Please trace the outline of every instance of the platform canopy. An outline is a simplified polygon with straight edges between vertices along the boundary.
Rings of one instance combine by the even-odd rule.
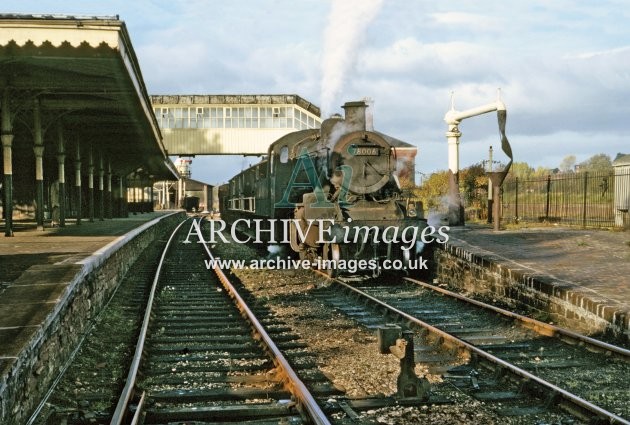
[[[139,172],[156,179],[175,179],[177,173],[162,142],[162,137],[154,115],[137,60],[125,24],[116,17],[95,17],[56,15],[16,15],[0,14],[0,93],[3,98],[2,108],[10,110],[8,117],[12,120],[14,167],[20,163],[20,152],[32,151],[34,104],[39,101],[46,155],[54,155],[58,140],[55,134],[61,126],[67,145],[67,158],[72,160],[73,150],[78,144],[84,160],[89,149],[94,149],[111,164],[111,173],[123,176],[133,172]],[[7,133],[7,123],[3,124],[3,132]]]

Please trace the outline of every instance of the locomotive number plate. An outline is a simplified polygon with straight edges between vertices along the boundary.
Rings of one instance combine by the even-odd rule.
[[[348,153],[355,156],[380,156],[380,151],[379,147],[371,145],[350,145],[348,148]]]

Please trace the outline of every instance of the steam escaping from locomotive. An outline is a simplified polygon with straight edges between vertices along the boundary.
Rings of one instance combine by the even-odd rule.
[[[270,259],[273,258],[280,256],[284,256],[286,254],[286,250],[282,245],[274,244],[269,244],[267,247],[268,254],[266,258]]]
[[[322,63],[321,106],[322,116],[328,116],[332,111],[337,98],[348,75],[356,62],[358,49],[364,37],[367,28],[371,22],[377,15],[383,2],[382,0],[333,0],[327,27],[324,34],[324,55]]]
[[[299,256],[299,260],[315,266],[331,276],[352,271],[343,264],[358,262],[369,268],[374,276],[387,269],[387,264],[396,263],[402,268],[411,270],[421,254],[426,243],[445,243],[448,238],[447,229],[430,227],[424,218],[421,200],[409,197],[399,184],[398,173],[413,176],[413,166],[416,150],[414,146],[386,134],[372,130],[366,113],[368,106],[364,100],[347,102],[343,105],[344,117],[337,115],[323,121],[320,128],[299,130],[285,135],[271,144],[266,159],[232,178],[228,185],[219,188],[222,205],[222,216],[233,230],[237,226],[246,236],[253,232],[255,243],[281,244]],[[273,255],[275,246],[268,251]]]

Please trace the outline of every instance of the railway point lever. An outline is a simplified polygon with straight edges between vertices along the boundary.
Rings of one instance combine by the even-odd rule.
[[[430,391],[430,385],[426,378],[419,378],[415,373],[415,358],[413,338],[413,332],[408,330],[403,331],[400,326],[393,324],[388,324],[377,327],[377,335],[380,354],[392,354],[400,359],[400,373],[397,380],[397,398],[415,398],[426,401],[429,397]]]

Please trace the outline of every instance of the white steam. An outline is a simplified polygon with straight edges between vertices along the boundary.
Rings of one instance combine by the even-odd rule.
[[[343,84],[356,61],[359,48],[367,27],[376,16],[384,0],[332,0],[332,6],[327,27],[324,36],[324,52],[322,65],[321,104],[322,117],[326,117],[333,111],[333,105],[341,91]]]
[[[285,254],[285,247],[281,245],[274,244],[270,244],[267,246],[267,250],[269,254],[267,255],[266,259],[274,259],[277,257],[284,256]]]
[[[337,143],[341,137],[348,133],[352,130],[349,125],[347,125],[345,121],[338,121],[334,126],[326,142],[326,147],[332,152],[337,144]]]

